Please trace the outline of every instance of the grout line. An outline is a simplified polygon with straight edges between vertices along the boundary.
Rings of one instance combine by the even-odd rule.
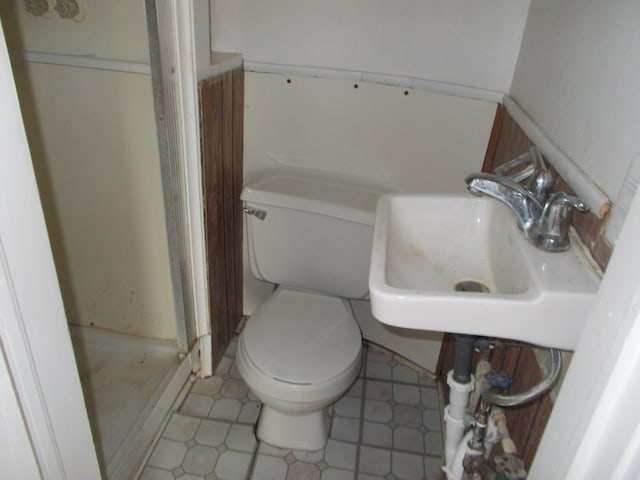
[[[363,343],[363,349],[364,353],[363,358],[362,375],[360,378],[362,381],[362,386],[360,402],[360,410],[359,429],[357,443],[354,471],[354,480],[358,479],[359,473],[359,463],[361,446],[363,442],[365,406],[366,396],[366,372],[368,352],[368,343]]]
[[[392,359],[405,366],[417,372],[419,377],[418,382],[419,383],[421,374],[433,381],[437,381],[438,377],[436,374],[426,369],[414,362],[391,350],[379,344],[367,340],[367,343],[373,346],[376,351],[379,351],[387,355]]]
[[[433,385],[425,385],[418,383],[407,382],[403,381],[399,381],[391,379],[383,379],[375,377],[361,377],[364,381],[364,379],[372,381],[382,382],[397,385],[411,386],[415,386],[421,388],[428,388],[437,389],[437,384],[435,381]]]
[[[246,480],[251,480],[253,477],[254,472],[256,463],[257,461],[257,456],[261,442],[256,436],[256,445],[254,450],[249,468],[247,472]]]
[[[257,457],[261,443],[257,436],[257,429],[258,423],[262,414],[262,409],[263,405],[261,403],[260,410],[258,416],[253,424],[252,431],[253,436],[254,436],[256,441],[256,445],[247,474],[246,480],[251,480],[253,477],[256,461],[257,463]]]

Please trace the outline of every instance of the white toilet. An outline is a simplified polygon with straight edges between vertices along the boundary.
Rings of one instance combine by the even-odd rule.
[[[249,259],[252,272],[258,278],[278,285],[277,289],[251,316],[240,336],[236,358],[238,369],[250,390],[262,401],[263,407],[257,429],[258,438],[271,445],[289,449],[318,450],[326,444],[329,423],[324,410],[347,391],[359,373],[361,361],[361,335],[346,298],[364,298],[368,292],[368,275],[375,206],[379,193],[362,188],[355,188],[322,180],[278,175],[271,175],[246,185],[241,197],[245,204]]]

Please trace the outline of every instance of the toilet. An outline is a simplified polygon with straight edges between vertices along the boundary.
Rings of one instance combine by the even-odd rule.
[[[273,293],[249,318],[239,338],[236,360],[238,370],[250,390],[263,404],[257,428],[257,438],[273,446],[290,449],[317,450],[324,447],[328,434],[327,407],[343,395],[353,383],[360,372],[362,343],[361,334],[347,299],[367,298],[368,290],[368,275],[375,209],[379,191],[326,180],[278,174],[260,178],[246,185],[240,198],[244,202],[249,263],[254,277],[277,285]]]

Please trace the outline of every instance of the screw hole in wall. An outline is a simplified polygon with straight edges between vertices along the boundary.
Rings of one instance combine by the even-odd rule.
[[[408,96],[409,95],[409,91],[407,90],[405,90],[404,93],[405,96]]]
[[[353,88],[356,89],[360,88],[358,87],[360,86],[356,83],[357,84],[354,84]]]
[[[292,82],[292,81],[289,77],[286,81],[287,84],[291,84]]]

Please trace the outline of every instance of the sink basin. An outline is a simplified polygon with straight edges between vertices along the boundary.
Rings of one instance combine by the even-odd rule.
[[[377,206],[369,283],[372,310],[375,317],[385,324],[414,329],[463,333],[514,339],[539,345],[564,349],[574,349],[599,285],[599,277],[574,244],[567,252],[550,253],[539,250],[530,244],[518,227],[513,211],[495,199],[470,195],[389,194],[381,197]]]

